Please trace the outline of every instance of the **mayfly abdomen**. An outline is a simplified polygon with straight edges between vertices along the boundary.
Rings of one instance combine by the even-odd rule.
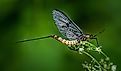
[[[71,47],[76,46],[80,44],[79,41],[75,40],[70,40],[72,41],[64,39],[56,35],[53,35],[52,38],[53,38],[68,46]]]

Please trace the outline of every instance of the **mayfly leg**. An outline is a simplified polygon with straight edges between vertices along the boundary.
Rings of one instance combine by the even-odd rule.
[[[105,31],[105,27],[103,30],[92,36],[94,37],[91,39],[95,39],[96,42],[98,47],[99,47],[99,45],[98,40],[96,36],[104,32]]]
[[[26,42],[36,40],[48,38],[52,37],[52,38],[56,35],[48,35],[50,36],[40,37],[31,39],[23,40],[17,42],[15,43],[19,43]]]
[[[99,47],[98,39],[96,37],[91,39],[95,39],[97,46]]]

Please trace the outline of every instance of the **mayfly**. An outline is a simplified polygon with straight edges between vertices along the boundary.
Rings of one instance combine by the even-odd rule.
[[[67,38],[67,40],[60,37],[56,35],[51,35],[43,37],[31,39],[19,41],[17,43],[21,42],[25,42],[35,40],[41,39],[48,38],[50,37],[55,39],[66,45],[70,47],[74,47],[73,48],[69,48],[76,51],[78,50],[77,46],[81,44],[79,43],[82,43],[82,41],[87,41],[89,39],[96,39],[97,44],[98,46],[98,42],[96,37],[94,37],[98,34],[94,35],[90,34],[84,34],[82,30],[67,16],[64,12],[57,9],[56,9],[52,11],[53,18],[57,27],[62,35],[66,38]]]

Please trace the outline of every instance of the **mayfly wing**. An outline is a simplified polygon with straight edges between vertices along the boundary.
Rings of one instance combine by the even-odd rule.
[[[57,25],[57,27],[62,34],[64,36],[70,40],[80,39],[79,38],[80,36],[84,34],[83,33],[81,29],[69,18],[66,14],[63,14],[65,13],[59,10],[56,9],[52,11],[53,17],[54,20],[56,25]]]

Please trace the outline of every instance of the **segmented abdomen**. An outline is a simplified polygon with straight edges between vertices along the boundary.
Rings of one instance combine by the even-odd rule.
[[[70,47],[72,47],[76,45],[79,45],[79,41],[75,40],[70,40],[72,41],[64,39],[56,35],[54,35],[51,37],[57,40],[66,45]]]

